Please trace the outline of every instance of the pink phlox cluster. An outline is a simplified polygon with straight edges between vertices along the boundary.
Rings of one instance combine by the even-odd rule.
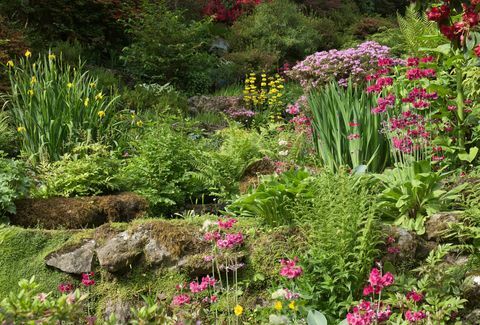
[[[236,246],[238,246],[242,244],[244,240],[243,234],[241,232],[234,234],[226,234],[224,238],[222,239],[218,239],[216,243],[219,248],[223,249],[227,249],[232,248]]]
[[[194,281],[190,282],[189,287],[191,292],[193,293],[197,293],[202,292],[209,288],[210,287],[214,287],[216,283],[216,279],[209,276],[205,276],[207,277],[203,277],[201,282]]]
[[[389,286],[393,284],[394,280],[393,276],[390,272],[386,272],[383,276],[380,270],[376,268],[373,268],[370,273],[369,280],[369,285],[364,288],[363,293],[366,297],[366,295],[375,294],[379,294],[384,288]]]
[[[218,225],[220,229],[224,229],[224,230],[232,228],[234,224],[238,222],[237,220],[233,218],[230,218],[226,220],[225,221],[221,219],[218,220]]]
[[[62,283],[58,285],[58,288],[59,292],[63,293],[67,293],[73,291],[74,289],[74,288],[73,284],[69,283]]]
[[[380,97],[377,101],[377,106],[375,107],[371,110],[372,114],[376,114],[385,113],[389,107],[393,107],[395,104],[396,99],[395,95],[391,94],[389,94],[384,98]]]
[[[191,300],[190,296],[186,294],[181,294],[173,297],[173,299],[172,304],[176,306],[181,306],[187,304],[189,304]]]
[[[413,301],[417,303],[423,300],[423,294],[418,292],[414,290],[411,291],[406,294],[407,301],[408,300]]]
[[[358,305],[353,308],[352,312],[347,314],[347,321],[349,325],[368,325],[380,322],[384,322],[388,320],[392,313],[389,305],[385,306],[382,304],[373,303],[368,301],[361,301]]]

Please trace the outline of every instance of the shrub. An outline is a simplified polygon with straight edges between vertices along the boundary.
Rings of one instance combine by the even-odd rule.
[[[65,155],[58,161],[40,167],[40,173],[37,178],[41,185],[39,189],[35,195],[45,197],[59,196],[66,197],[107,194],[120,189],[119,181],[119,175],[120,161],[105,147],[99,144],[74,147],[71,153]]]
[[[294,66],[291,71],[287,73],[290,77],[300,82],[304,88],[312,88],[324,86],[332,81],[337,81],[341,85],[347,85],[349,78],[356,84],[361,84],[365,82],[365,77],[375,71],[378,59],[388,57],[390,49],[375,42],[367,41],[354,48],[343,50],[333,50],[326,52],[318,52],[308,57],[303,61]]]
[[[42,55],[36,60],[31,59],[31,54],[28,50],[22,59],[15,65],[9,69],[12,92],[9,96],[9,106],[13,117],[13,121],[21,137],[21,150],[33,161],[54,161],[59,159],[62,154],[66,153],[76,144],[86,141],[97,141],[106,140],[112,129],[113,108],[116,98],[112,98],[104,94],[101,89],[97,89],[97,80],[91,77],[80,68],[73,68],[62,63],[61,57],[57,58],[54,54]]]
[[[141,16],[136,19],[130,27],[132,43],[124,49],[122,58],[126,65],[126,69],[139,79],[152,83],[162,84],[170,82],[179,89],[194,93],[204,93],[211,88],[214,82],[212,74],[218,59],[208,53],[208,46],[212,38],[210,33],[211,21],[205,20],[194,22],[187,22],[181,12],[168,10],[164,2],[153,4],[145,4]]]
[[[183,131],[176,131],[168,123],[158,123],[146,128],[146,133],[133,144],[135,150],[125,166],[120,171],[126,188],[130,189],[145,197],[150,202],[150,206],[154,212],[168,212],[177,205],[184,204],[196,191],[192,184],[189,172],[193,170],[193,162],[196,156],[201,154],[197,143]]]
[[[30,180],[27,175],[26,169],[24,163],[21,161],[4,158],[0,150],[0,216],[6,213],[15,214],[15,206],[14,201],[27,195],[30,187]]]
[[[309,94],[308,101],[312,114],[313,140],[320,158],[323,164],[333,170],[338,170],[346,166],[352,169],[367,168],[371,171],[380,172],[390,163],[390,152],[388,142],[380,131],[382,127],[382,118],[377,115],[369,114],[370,110],[375,106],[375,97],[365,94],[359,87],[354,87],[351,83],[345,88],[335,83],[331,83],[323,91],[315,90]]]
[[[376,17],[363,17],[360,21],[356,22],[352,27],[353,35],[357,38],[361,40],[365,40],[368,36],[376,33],[385,28],[391,28],[394,26],[391,21],[384,18]]]
[[[254,49],[261,51],[264,56],[275,57],[275,62],[277,65],[282,64],[285,60],[294,61],[303,57],[308,54],[321,49],[328,49],[334,47],[337,43],[334,23],[327,19],[308,16],[301,12],[298,6],[289,0],[274,0],[274,1],[263,3],[256,7],[253,14],[240,18],[232,27],[231,41],[234,52],[252,51]]]
[[[10,123],[10,119],[8,114],[4,111],[0,110],[0,152],[2,151],[6,153],[11,153],[14,149],[14,143],[16,139],[13,127]]]

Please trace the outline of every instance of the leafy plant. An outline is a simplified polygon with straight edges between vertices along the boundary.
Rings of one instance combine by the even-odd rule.
[[[120,189],[120,177],[119,173],[120,165],[120,161],[106,147],[99,144],[88,145],[75,147],[71,153],[64,155],[59,161],[52,163],[39,166],[40,174],[36,176],[41,185],[34,195],[44,197],[60,196],[67,197],[106,194],[116,191]]]
[[[402,37],[402,41],[404,48],[408,53],[415,54],[419,54],[421,48],[434,48],[446,42],[445,38],[440,33],[435,23],[427,20],[426,15],[419,13],[416,9],[414,4],[406,8],[405,16],[397,15],[397,19],[399,27],[399,32]]]
[[[35,283],[35,278],[33,277],[29,280],[22,279],[19,283],[20,290],[17,292],[12,292],[0,302],[0,321],[6,324],[51,323],[76,322],[85,317],[83,310],[85,301],[88,295],[81,294],[79,290],[69,294],[63,294],[59,297],[55,297],[52,293],[43,293],[38,291],[38,284]]]
[[[10,67],[9,72],[12,90],[8,103],[13,119],[21,138],[21,150],[33,161],[37,162],[56,161],[77,144],[86,141],[100,142],[107,139],[113,127],[114,105],[117,97],[110,97],[104,94],[101,89],[97,89],[97,80],[89,76],[87,72],[82,72],[82,63],[78,69],[62,63],[61,56],[57,58],[53,53],[42,55],[36,60],[31,59],[31,53],[27,51],[24,58],[21,58],[17,65]]]
[[[322,91],[316,90],[311,92],[308,97],[309,106],[312,112],[313,140],[322,163],[333,170],[338,170],[344,166],[354,169],[364,165],[371,171],[380,172],[390,163],[390,155],[388,143],[380,132],[382,126],[380,117],[369,113],[374,106],[374,97],[364,94],[360,88],[355,87],[351,83],[345,88],[335,83],[331,83]]]
[[[381,232],[379,222],[376,215],[373,203],[374,195],[368,189],[369,184],[363,180],[343,172],[336,174],[330,171],[323,171],[314,177],[308,185],[309,195],[300,198],[290,210],[296,224],[300,227],[308,242],[306,251],[301,259],[306,261],[304,281],[299,285],[310,299],[309,304],[313,309],[320,310],[331,321],[343,320],[346,312],[353,300],[360,296],[363,285],[363,280],[368,274],[372,262],[379,252],[378,247]]]
[[[264,176],[259,185],[252,193],[237,198],[227,209],[230,213],[243,216],[260,218],[266,225],[275,226],[291,224],[294,220],[289,209],[295,205],[299,199],[307,199],[312,197],[310,173],[304,170],[291,170],[278,175]]]
[[[13,214],[16,211],[14,201],[27,195],[30,187],[30,180],[28,176],[24,162],[19,160],[15,160],[4,158],[0,150],[0,215],[7,213]]]
[[[184,203],[197,189],[195,184],[190,182],[192,177],[188,173],[193,170],[194,157],[201,154],[198,143],[181,130],[175,131],[170,124],[159,122],[151,126],[147,126],[145,134],[133,143],[132,157],[128,159],[126,165],[119,171],[123,179],[124,187],[139,193],[149,200],[151,208],[157,212],[166,212],[172,209],[175,205]]]
[[[15,133],[13,132],[13,128],[10,123],[10,119],[7,112],[0,110],[0,151],[9,152],[13,150],[14,141],[15,137]]]
[[[425,233],[424,223],[427,216],[447,208],[451,204],[460,197],[459,193],[467,186],[464,184],[449,190],[443,189],[443,181],[446,175],[438,171],[432,171],[430,162],[426,161],[419,162],[414,162],[406,166],[397,166],[396,168],[387,170],[383,173],[375,176],[379,181],[383,191],[378,197],[378,207],[383,216],[394,221],[396,225],[400,225],[406,229],[413,230],[420,234]]]

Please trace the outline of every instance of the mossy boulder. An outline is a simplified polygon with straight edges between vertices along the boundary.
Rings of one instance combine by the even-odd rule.
[[[115,195],[74,198],[63,198],[59,197],[43,199],[42,198],[36,199],[29,198],[20,200],[16,202],[16,214],[10,216],[11,224],[29,228],[41,227],[45,229],[77,229],[97,227],[108,222],[127,222],[144,215],[148,208],[147,201],[139,195],[131,193],[122,193]]]

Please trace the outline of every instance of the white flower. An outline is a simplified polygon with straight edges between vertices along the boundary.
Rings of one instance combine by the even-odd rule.
[[[281,140],[278,142],[279,146],[284,146],[288,145],[288,141],[285,140]]]
[[[277,315],[273,314],[269,316],[269,324],[278,324],[276,325],[284,324],[288,324],[288,318],[284,315]]]
[[[273,292],[271,296],[273,300],[274,299],[277,299],[284,298],[285,294],[286,296],[287,291],[284,289],[278,289],[277,291]]]
[[[478,286],[480,286],[480,276],[474,276],[473,279],[472,278],[474,284]]]
[[[278,154],[281,156],[287,156],[289,152],[287,151],[289,150],[283,150],[285,151],[280,151]]]
[[[203,231],[207,231],[210,227],[210,226],[214,225],[218,225],[216,224],[218,223],[210,220],[205,220],[205,221],[202,226],[201,230]]]

